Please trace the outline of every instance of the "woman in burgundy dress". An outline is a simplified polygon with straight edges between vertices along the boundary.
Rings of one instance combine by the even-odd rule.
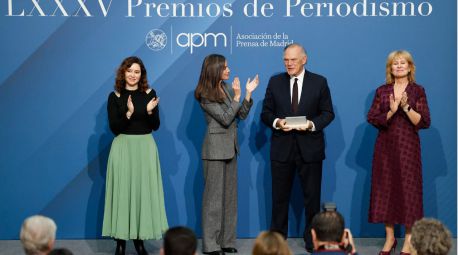
[[[385,223],[386,241],[380,255],[386,255],[395,250],[397,242],[394,236],[394,224],[401,224],[406,226],[405,241],[402,248],[401,255],[410,254],[410,250],[408,242],[410,238],[410,230],[413,223],[423,217],[422,190],[422,169],[419,134],[419,129],[430,127],[430,115],[424,88],[415,83],[415,65],[409,51],[394,51],[389,54],[386,65],[386,84],[377,88],[374,100],[367,117],[368,121],[379,130],[375,145],[372,168],[372,181],[369,214],[369,222],[376,223]]]

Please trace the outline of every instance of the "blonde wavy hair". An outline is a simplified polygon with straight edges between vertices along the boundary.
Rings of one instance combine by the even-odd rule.
[[[409,65],[410,71],[408,75],[408,79],[410,83],[415,82],[415,75],[416,67],[412,56],[408,51],[404,50],[397,50],[390,53],[387,58],[386,65],[386,84],[390,84],[394,83],[394,77],[392,74],[391,66],[395,59],[399,58],[403,58],[407,61]]]
[[[255,241],[252,253],[252,255],[292,255],[290,250],[286,241],[281,234],[271,231],[262,231],[258,236]]]

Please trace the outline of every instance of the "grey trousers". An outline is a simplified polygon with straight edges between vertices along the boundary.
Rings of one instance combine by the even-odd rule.
[[[218,250],[228,247],[235,247],[237,220],[237,158],[235,157],[226,161],[214,160],[203,160],[204,185],[205,185],[203,196],[202,209],[203,248],[203,252],[209,252]]]

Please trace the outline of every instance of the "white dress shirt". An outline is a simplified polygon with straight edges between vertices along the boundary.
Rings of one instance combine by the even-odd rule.
[[[298,104],[300,104],[301,95],[302,91],[302,86],[304,78],[305,73],[305,69],[302,69],[302,71],[299,75],[295,76],[290,76],[290,99],[292,104],[292,100],[293,90],[294,81],[297,77],[298,80],[297,82],[298,88]],[[279,119],[280,118],[276,118],[273,123],[273,127],[276,129],[281,129],[277,127],[276,124]],[[311,121],[310,121],[312,124],[312,130],[310,131],[315,131],[315,126],[313,122]]]

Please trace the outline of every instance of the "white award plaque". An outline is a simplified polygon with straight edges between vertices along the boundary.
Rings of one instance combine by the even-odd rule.
[[[295,128],[305,128],[307,124],[307,121],[306,116],[297,116],[293,117],[286,117],[285,120],[286,121],[285,125],[286,127],[294,129]]]

